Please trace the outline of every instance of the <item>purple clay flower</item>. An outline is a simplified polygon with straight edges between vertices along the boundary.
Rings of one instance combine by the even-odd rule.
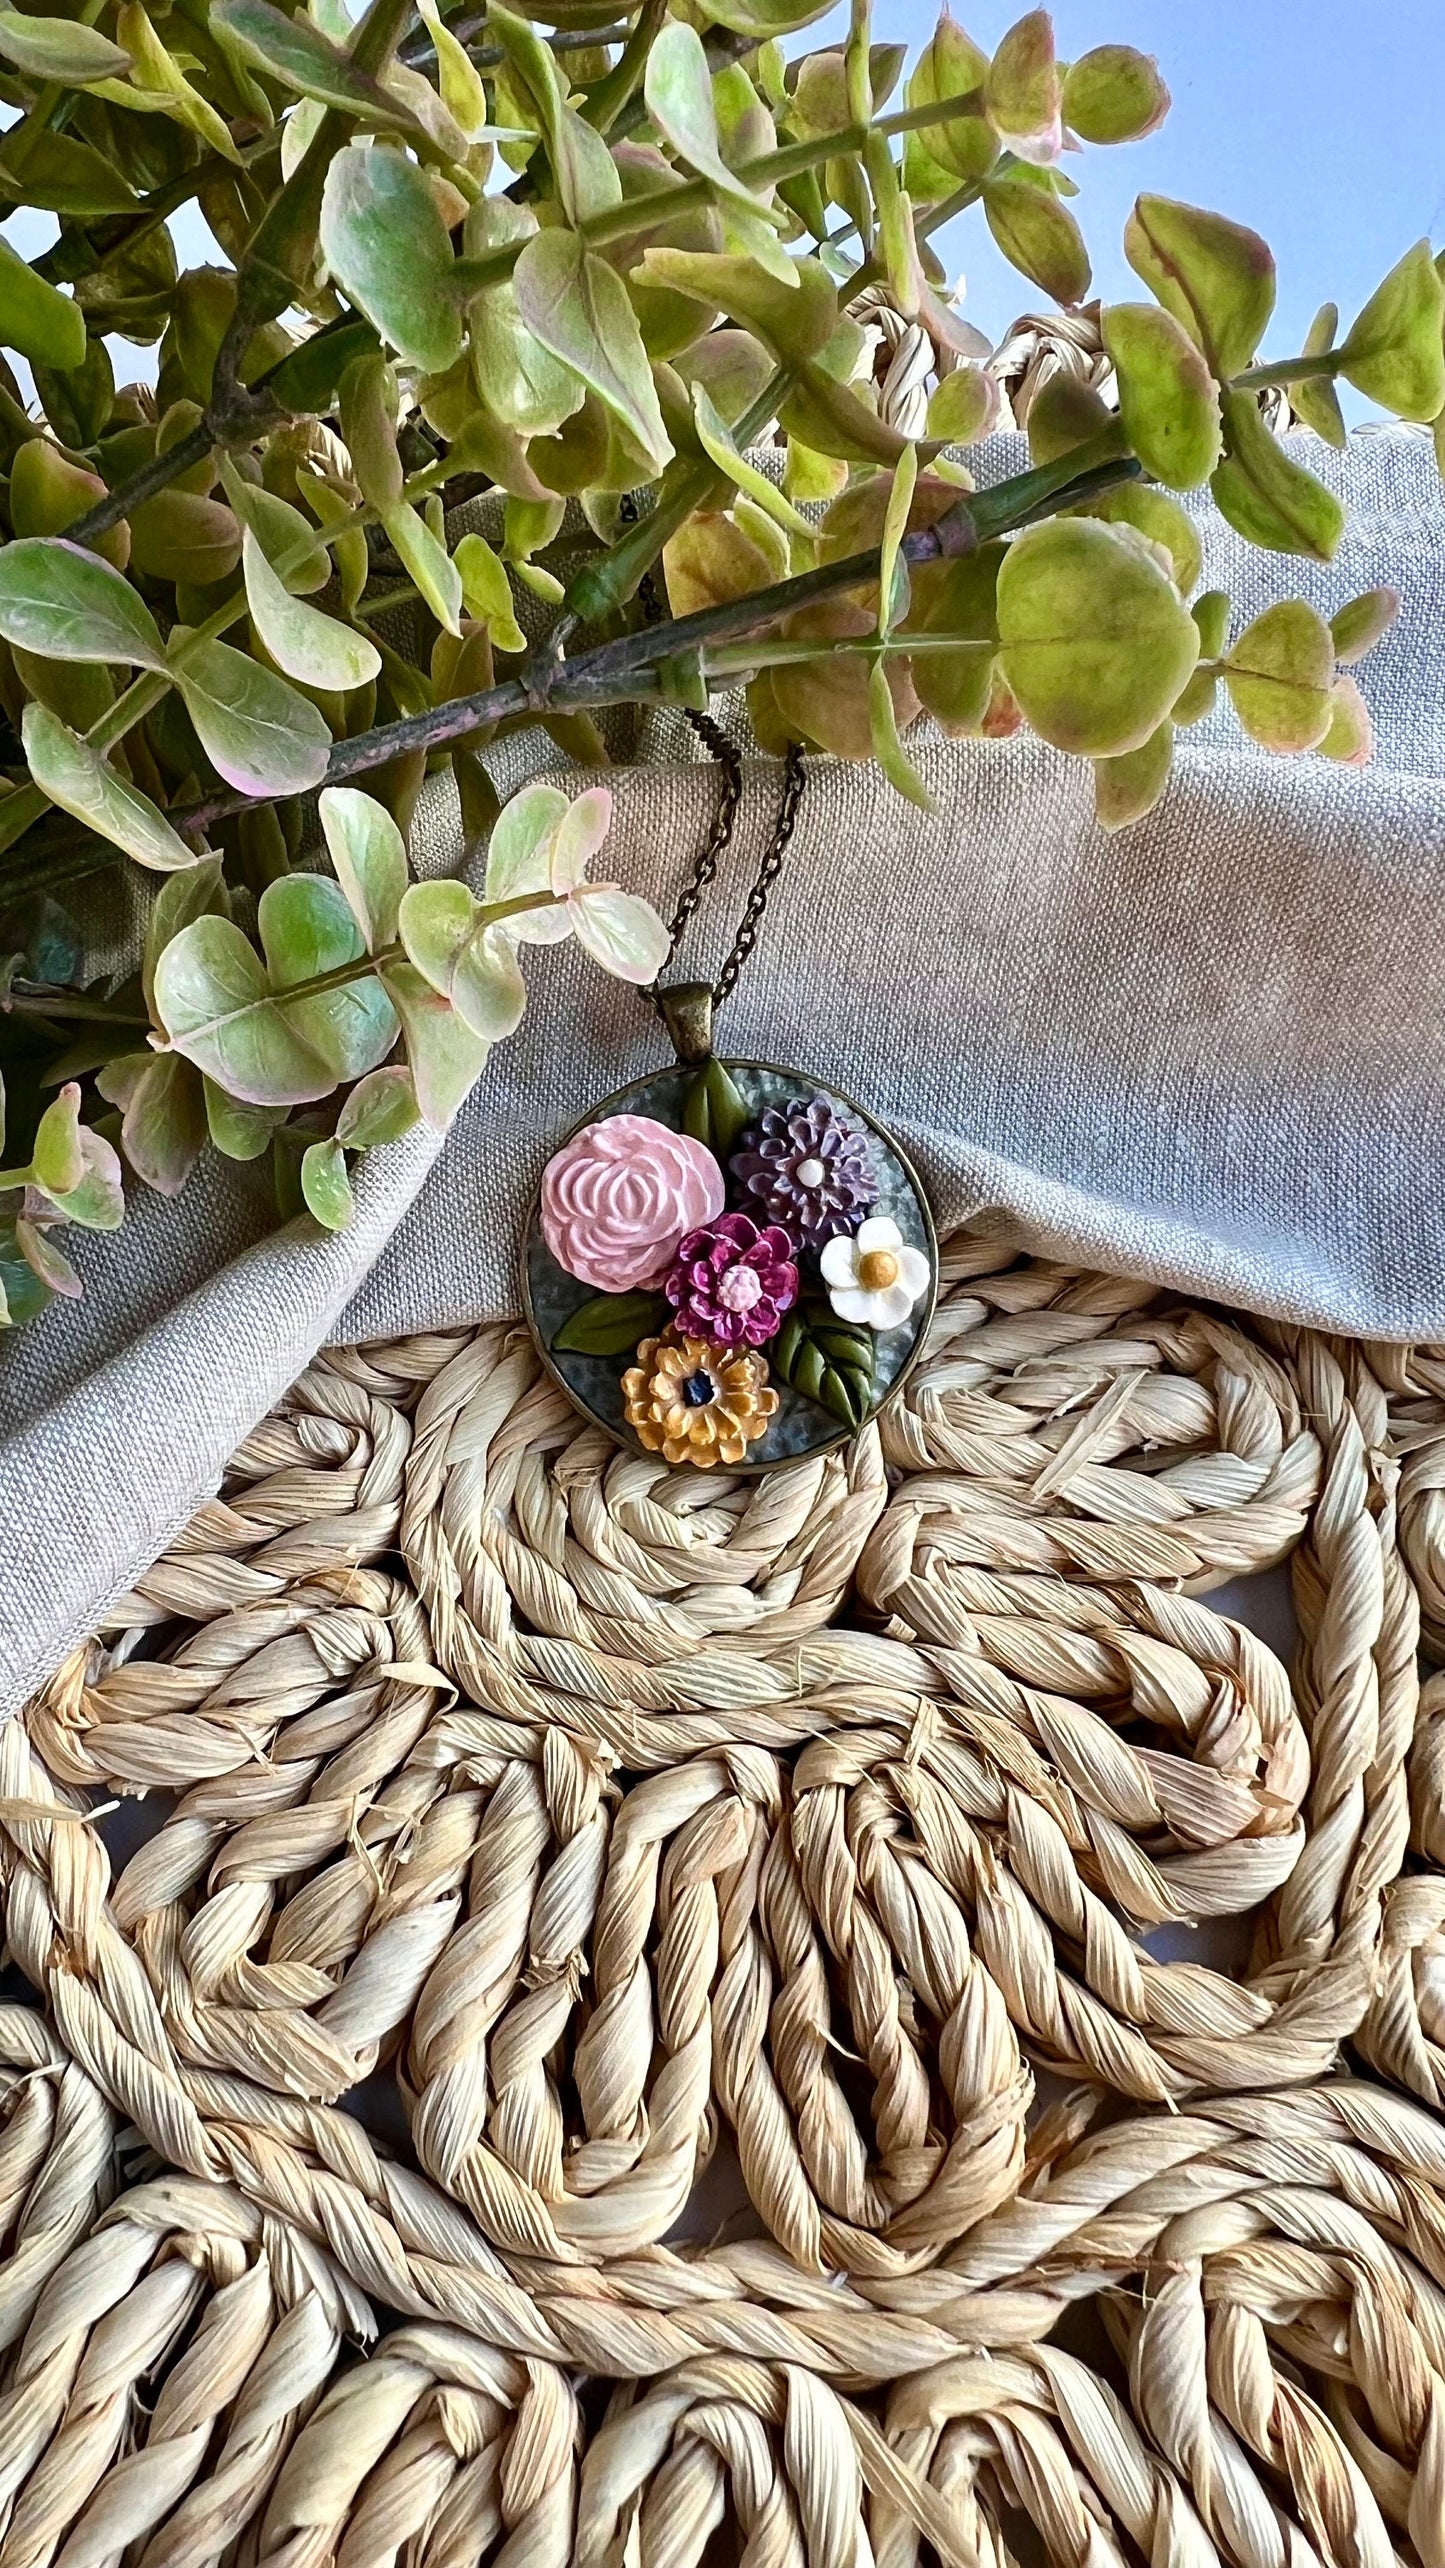
[[[730,1162],[730,1174],[759,1216],[783,1225],[807,1247],[818,1249],[831,1237],[855,1233],[878,1199],[879,1184],[866,1131],[843,1115],[822,1096],[808,1102],[798,1099],[766,1110]]]
[[[681,1242],[676,1263],[664,1286],[666,1297],[675,1309],[679,1333],[727,1347],[759,1347],[777,1335],[784,1314],[798,1298],[799,1281],[793,1242],[783,1227],[772,1225],[761,1229],[747,1214],[728,1214],[689,1233]]]

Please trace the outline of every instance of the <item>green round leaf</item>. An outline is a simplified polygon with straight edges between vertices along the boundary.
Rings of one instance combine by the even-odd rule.
[[[930,396],[926,417],[927,436],[950,444],[967,445],[989,433],[997,422],[1001,398],[997,380],[980,366],[962,365],[943,377]]]
[[[349,1149],[367,1149],[390,1143],[404,1136],[418,1122],[418,1105],[412,1073],[404,1063],[380,1067],[359,1081],[349,1094],[338,1117],[336,1138]]]
[[[399,934],[409,960],[438,994],[448,1000],[474,1037],[489,1044],[513,1032],[525,1009],[526,992],[512,943],[490,920],[463,883],[446,879],[411,886],[400,905]]]
[[[1211,491],[1222,514],[1238,533],[1264,549],[1300,554],[1326,563],[1333,558],[1345,526],[1345,512],[1333,493],[1290,454],[1268,430],[1252,393],[1226,391],[1220,400],[1227,454],[1211,478]]]
[[[1394,623],[1400,608],[1400,593],[1392,587],[1382,587],[1361,594],[1341,607],[1330,621],[1336,661],[1342,664],[1353,664],[1365,655]]]
[[[447,999],[435,991],[413,964],[402,957],[384,966],[380,977],[401,1022],[420,1111],[430,1130],[445,1132],[486,1064],[490,1045],[472,1033]]]
[[[103,664],[122,663],[160,671],[166,665],[164,647],[153,617],[134,587],[121,574],[90,551],[59,538],[33,537],[17,539],[0,549],[0,638],[45,659]]]
[[[284,674],[321,690],[344,692],[367,683],[381,671],[381,656],[369,639],[290,593],[272,567],[254,533],[247,527],[243,534],[243,564],[248,604],[257,637]]]
[[[1275,266],[1269,247],[1257,234],[1220,216],[1155,195],[1140,195],[1125,227],[1124,246],[1128,261],[1158,299],[1202,349],[1215,376],[1222,382],[1251,363],[1275,303]]]
[[[1061,85],[1055,56],[1052,21],[1047,10],[1040,8],[1029,12],[1005,33],[984,78],[984,97],[989,122],[1003,144],[1021,161],[1045,166],[1056,160],[1062,148]]]
[[[345,1149],[337,1139],[327,1139],[310,1144],[302,1157],[300,1173],[301,1190],[307,1209],[325,1229],[339,1231],[347,1227],[354,1213],[354,1201],[347,1168]]]
[[[1121,756],[1094,763],[1096,816],[1102,829],[1112,832],[1129,826],[1154,808],[1165,790],[1172,762],[1175,725],[1167,717],[1140,747]]]
[[[1445,349],[1442,345],[1442,321],[1445,317],[1445,291],[1426,240],[1421,240],[1400,260],[1366,304],[1348,334],[1343,347],[1343,371],[1355,388],[1401,419],[1429,424],[1445,409]]]
[[[1093,273],[1078,222],[1049,187],[1041,187],[1021,175],[987,179],[982,192],[987,224],[999,249],[1013,266],[1061,305],[1072,306],[1085,299]]]
[[[444,374],[462,353],[463,339],[459,307],[451,277],[454,253],[434,192],[425,174],[403,151],[352,144],[342,150],[330,164],[322,202],[320,236],[326,263],[383,338],[412,364],[430,373]]]
[[[1155,60],[1127,45],[1107,44],[1092,49],[1070,65],[1063,83],[1063,120],[1081,140],[1099,145],[1112,145],[1143,138],[1160,126],[1172,102]]]
[[[405,844],[394,818],[373,796],[352,787],[328,787],[319,797],[319,816],[338,881],[369,952],[374,952],[395,942],[400,904],[409,880]]]
[[[1117,375],[1120,413],[1129,442],[1148,474],[1174,491],[1191,489],[1205,483],[1220,457],[1221,431],[1218,395],[1201,351],[1167,310],[1147,304],[1120,304],[1104,311],[1102,338]]]
[[[1334,649],[1330,629],[1315,609],[1302,600],[1279,601],[1251,622],[1230,651],[1223,668],[1223,682],[1245,731],[1265,748],[1289,755],[1315,746],[1330,725],[1335,671]]]
[[[1080,518],[1055,519],[1027,530],[1011,543],[999,574],[997,595],[1001,670],[1028,723],[1055,747],[1091,757],[1113,757],[1141,747],[1171,709],[1199,657],[1199,632],[1168,575],[1134,531]]]
[[[315,707],[282,679],[241,652],[217,640],[200,641],[179,627],[171,643],[171,670],[206,754],[228,783],[253,796],[302,794],[324,779],[332,742],[327,725]]]
[[[1371,762],[1374,746],[1373,730],[1368,708],[1357,683],[1349,673],[1341,672],[1336,678],[1331,695],[1330,719],[1325,732],[1316,744],[1320,754],[1336,763],[1361,767]]]
[[[29,361],[65,372],[78,368],[85,361],[87,342],[85,315],[78,304],[44,280],[0,238],[0,343],[16,350]]]
[[[0,11],[0,53],[29,79],[64,86],[81,86],[104,79],[129,78],[132,58],[99,30],[77,19],[50,18],[4,9]]]
[[[188,867],[196,860],[192,851],[149,799],[120,777],[97,750],[74,733],[43,705],[32,703],[24,709],[22,725],[25,753],[35,785],[55,804],[88,825],[146,867],[161,871]]]
[[[1096,517],[1107,523],[1133,526],[1145,539],[1162,547],[1170,559],[1175,584],[1182,596],[1188,597],[1198,581],[1202,566],[1202,545],[1197,526],[1182,507],[1164,491],[1147,484],[1135,482],[1122,485],[1080,508],[1080,514]]]
[[[659,473],[672,454],[635,312],[620,277],[575,234],[556,228],[539,233],[523,246],[513,274],[518,313],[542,346],[579,376],[630,433]]]

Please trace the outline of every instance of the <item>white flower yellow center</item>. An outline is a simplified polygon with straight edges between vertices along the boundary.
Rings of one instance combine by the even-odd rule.
[[[890,1249],[876,1248],[863,1253],[859,1258],[856,1271],[859,1285],[868,1292],[883,1292],[896,1283],[900,1273],[899,1259]]]
[[[810,1188],[815,1188],[823,1182],[826,1174],[825,1162],[817,1156],[810,1156],[797,1165],[795,1172],[796,1181],[801,1185]]]

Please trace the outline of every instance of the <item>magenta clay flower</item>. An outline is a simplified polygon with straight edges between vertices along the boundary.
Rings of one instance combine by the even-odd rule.
[[[680,1243],[677,1261],[663,1288],[677,1315],[677,1325],[687,1336],[708,1339],[722,1346],[761,1346],[776,1335],[784,1314],[797,1301],[799,1285],[794,1246],[787,1232],[776,1224],[761,1229],[747,1214],[729,1214],[691,1232]]]

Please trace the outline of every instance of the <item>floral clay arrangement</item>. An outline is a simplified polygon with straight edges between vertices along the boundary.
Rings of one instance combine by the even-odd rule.
[[[543,728],[570,758],[602,766],[604,707],[678,705],[703,724],[712,695],[741,684],[764,752],[877,759],[901,794],[927,800],[908,735],[929,722],[979,755],[1022,727],[1093,766],[1101,824],[1125,826],[1165,790],[1176,733],[1223,699],[1267,748],[1361,762],[1371,726],[1352,668],[1391,619],[1388,592],[1342,602],[1331,620],[1296,598],[1243,622],[1201,579],[1200,539],[1176,494],[1202,487],[1249,543],[1327,564],[1344,530],[1341,504],[1266,420],[1275,387],[1326,441],[1343,443],[1336,377],[1402,420],[1435,422],[1445,407],[1441,282],[1427,242],[1410,248],[1346,328],[1326,303],[1299,351],[1262,357],[1276,290],[1268,244],[1224,215],[1141,194],[1124,237],[1141,292],[1100,315],[1117,401],[1059,375],[1028,408],[1028,468],[979,492],[965,458],[999,413],[984,342],[951,301],[934,237],[970,208],[1035,292],[1076,313],[1092,281],[1076,207],[1092,150],[1146,138],[1170,103],[1154,62],[1116,43],[1061,64],[1042,8],[978,41],[946,14],[915,60],[854,0],[845,36],[807,49],[816,0],[554,0],[534,13],[472,0],[33,0],[0,8],[0,193],[57,223],[54,244],[29,262],[1,240],[0,433],[0,1058],[10,1125],[0,1168],[0,1324],[28,1319],[81,1289],[63,1235],[119,1227],[133,1185],[174,1197],[204,1153],[270,1163],[280,1213],[344,1223],[355,1157],[422,1120],[443,1128],[522,1007],[517,918],[551,910],[611,967],[650,981],[667,943],[635,903],[613,918],[560,858],[557,880],[410,883],[405,842],[426,776],[449,770],[460,803],[457,874],[500,826],[486,749],[501,734]],[[880,308],[932,358],[904,431],[879,395]],[[799,1239],[801,1293],[768,1346],[775,1380],[811,1303],[840,1286]],[[194,205],[222,259],[180,272],[169,220]],[[159,347],[155,387],[116,381],[114,342]],[[749,1123],[830,1093],[808,1079],[747,1104]],[[455,509],[489,495],[487,535]]]
[[[527,1307],[545,1356],[573,1397],[615,1432],[620,1420],[645,1450],[696,1467],[759,1465],[822,1448],[853,1433],[906,1374],[932,1314],[937,1272],[932,1226],[922,1189],[894,1143],[836,1096],[800,1090],[788,1072],[710,1059],[646,1082],[570,1136],[545,1167],[524,1273]]]

